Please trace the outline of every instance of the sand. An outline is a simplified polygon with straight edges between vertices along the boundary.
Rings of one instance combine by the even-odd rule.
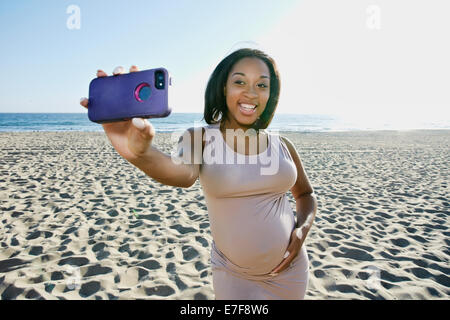
[[[0,132],[0,298],[6,299],[214,299],[210,261],[211,236],[206,206],[199,181],[187,189],[165,186],[149,178],[118,155],[103,133],[61,132]],[[450,131],[401,131],[322,133],[284,133],[296,146],[318,198],[319,211],[306,242],[310,263],[310,281],[305,299],[448,299],[450,295],[449,169]],[[171,151],[170,135],[158,133],[154,144],[167,153]],[[290,203],[295,210],[295,202],[289,192]]]

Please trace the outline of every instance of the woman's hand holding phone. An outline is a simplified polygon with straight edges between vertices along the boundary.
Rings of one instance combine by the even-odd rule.
[[[146,119],[138,118],[134,118],[130,120],[108,123],[102,123],[102,126],[109,140],[118,153],[124,158],[130,162],[140,157],[148,150],[155,135],[155,131],[153,125]],[[113,75],[117,76],[125,73],[123,67],[118,67],[113,70]],[[80,103],[83,107],[88,108],[89,106],[89,102],[87,98],[81,98]],[[97,77],[107,77],[107,74],[102,70],[97,70]],[[130,72],[135,72],[139,71],[137,67],[133,65],[130,69]]]

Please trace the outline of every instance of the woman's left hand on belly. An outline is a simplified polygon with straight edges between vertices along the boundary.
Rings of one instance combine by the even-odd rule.
[[[298,228],[294,228],[293,232],[291,233],[290,242],[287,249],[284,257],[281,263],[270,272],[271,275],[276,275],[289,267],[289,266],[298,254],[301,248],[306,237],[307,230],[305,230],[305,226]]]

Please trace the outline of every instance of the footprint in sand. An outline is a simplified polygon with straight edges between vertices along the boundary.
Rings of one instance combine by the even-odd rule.
[[[24,292],[24,289],[15,287],[15,286],[11,284],[11,285],[6,288],[3,292],[1,296],[1,300],[11,300],[15,299]]]
[[[396,246],[403,248],[409,246],[409,241],[403,238],[399,238],[395,239],[391,239],[390,241]]]
[[[151,214],[145,215],[139,214],[138,219],[151,220],[149,221],[157,222],[161,222],[162,220],[160,216],[156,214]]]
[[[155,295],[160,296],[166,297],[171,295],[175,293],[175,291],[172,287],[165,285],[160,285],[162,286],[158,286],[149,288],[145,288],[145,293],[149,296]]]
[[[195,240],[198,242],[204,247],[208,247],[209,245],[208,241],[204,238],[199,236],[197,236],[196,235]]]
[[[98,292],[101,288],[100,282],[98,281],[90,281],[90,282],[82,284],[80,290],[79,289],[79,294],[82,298],[86,298]]]
[[[175,275],[173,281],[174,279],[175,283],[179,290],[184,290],[188,288],[188,286],[180,279],[178,275]]]
[[[108,267],[104,267],[99,264],[95,264],[97,265],[89,266],[88,268],[86,272],[86,273],[83,274],[83,277],[89,277],[94,276],[107,274],[112,272],[113,270],[112,268]]]
[[[198,251],[194,248],[191,246],[183,246],[182,249],[183,256],[184,260],[188,261],[191,260],[199,255]]]
[[[30,262],[21,259],[15,258],[10,258],[12,259],[8,259],[0,261],[0,273],[4,273],[15,270],[21,268],[29,263]]]
[[[31,247],[31,248],[29,252],[30,255],[38,256],[38,255],[42,254],[43,250],[43,247],[41,246],[35,246]]]
[[[207,300],[207,298],[204,294],[200,293],[196,293],[194,296],[194,300]]]
[[[147,269],[151,270],[155,270],[161,268],[161,266],[159,262],[155,260],[151,259],[150,259],[148,260],[147,260],[138,264],[138,266],[141,266]]]
[[[351,249],[344,247],[339,249],[342,252],[336,251],[331,254],[335,257],[339,257],[348,258],[353,260],[364,261],[373,261],[374,259],[372,255],[363,250],[357,249]]]
[[[59,266],[66,265],[78,266],[79,267],[90,263],[89,259],[88,259],[84,257],[68,257],[70,258],[61,259],[58,263]]]
[[[184,234],[191,232],[197,232],[196,228],[186,227],[181,226],[183,225],[177,224],[173,226],[170,226],[171,229],[174,229],[178,231],[179,233]]]

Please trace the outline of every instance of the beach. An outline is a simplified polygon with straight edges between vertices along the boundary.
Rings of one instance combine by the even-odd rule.
[[[199,181],[189,188],[165,186],[148,177],[117,154],[103,132],[0,132],[0,299],[214,299],[210,259],[211,237],[207,208]],[[310,262],[310,276],[306,299],[389,299],[448,299],[450,295],[449,167],[450,130],[418,130],[414,131],[366,131],[315,133],[282,132],[296,147],[318,199],[318,213],[305,244]],[[169,155],[173,148],[170,133],[157,133],[153,145]],[[288,193],[293,210],[296,206],[292,195]]]

